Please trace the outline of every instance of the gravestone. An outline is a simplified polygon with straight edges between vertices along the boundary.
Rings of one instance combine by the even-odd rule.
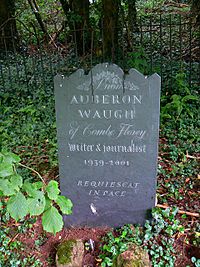
[[[83,70],[78,70],[69,77],[55,76],[55,90],[59,167],[61,192],[72,200],[74,205],[73,214],[65,218],[66,225],[87,226],[101,226],[105,225],[115,227],[130,223],[139,223],[143,224],[148,217],[149,210],[155,206],[157,159],[159,124],[160,78],[156,73],[148,78],[132,68],[126,76],[118,66],[113,64],[104,63],[96,65],[86,76]]]

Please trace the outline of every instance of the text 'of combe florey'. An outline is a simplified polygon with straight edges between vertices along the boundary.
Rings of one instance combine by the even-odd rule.
[[[98,126],[94,123],[81,124],[76,121],[74,121],[69,123],[69,129],[68,133],[69,135],[69,139],[72,140],[78,135],[78,136],[89,137],[95,136],[96,137],[107,137],[111,139],[117,139],[121,137],[130,137],[139,140],[141,140],[145,138],[147,134],[147,130],[143,129],[135,129],[135,125],[133,124],[125,123],[121,123],[117,125],[114,126],[111,124],[100,126]]]

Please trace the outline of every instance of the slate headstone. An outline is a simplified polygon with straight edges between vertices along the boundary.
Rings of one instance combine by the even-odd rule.
[[[72,200],[74,205],[73,214],[65,218],[66,225],[83,226],[100,226],[104,225],[116,227],[129,223],[144,223],[148,216],[148,211],[155,206],[157,157],[159,129],[160,78],[156,73],[148,78],[132,68],[128,75],[124,74],[121,68],[113,64],[103,63],[95,66],[87,76],[83,70],[78,70],[69,77],[55,76],[55,90],[59,167],[61,192]]]

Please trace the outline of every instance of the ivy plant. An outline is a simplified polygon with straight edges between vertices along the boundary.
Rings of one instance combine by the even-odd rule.
[[[120,254],[127,250],[129,245],[132,243],[138,245],[138,246],[142,245],[142,237],[141,228],[138,226],[133,227],[132,225],[125,225],[121,228],[117,228],[114,232],[108,232],[102,239],[103,244],[100,248],[100,254],[99,258],[101,259],[101,267],[113,266],[113,262],[115,261],[119,254]]]
[[[112,232],[108,232],[102,240],[103,244],[100,249],[101,267],[114,266],[114,262],[118,256],[118,255],[127,250],[129,244],[135,244],[144,247],[144,249],[148,251],[151,259],[152,266],[157,267],[173,267],[176,259],[176,254],[174,248],[174,240],[173,236],[179,233],[184,233],[185,229],[176,218],[177,211],[179,210],[175,207],[171,209],[162,210],[158,208],[154,208],[152,211],[152,220],[150,221],[147,220],[143,228],[138,226],[134,227],[130,225],[126,225]],[[199,263],[194,257],[193,261]]]
[[[20,163],[21,160],[20,157],[13,153],[4,151],[0,153],[0,196],[5,198],[4,202],[6,206],[0,205],[0,209],[5,208],[12,218],[17,221],[22,220],[26,215],[35,216],[42,215],[42,221],[43,229],[48,232],[55,234],[62,230],[64,224],[62,214],[68,215],[72,213],[72,209],[73,205],[70,199],[64,196],[61,196],[60,193],[58,182],[54,180],[49,181],[51,182],[46,183],[41,176],[37,173],[41,181],[33,182],[33,183],[27,180],[23,180],[23,178],[19,175],[17,171],[17,167],[25,167],[31,169]]]

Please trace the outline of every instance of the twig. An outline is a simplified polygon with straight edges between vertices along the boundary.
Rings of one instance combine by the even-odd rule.
[[[11,238],[8,244],[10,244],[12,242],[18,237],[19,233],[18,233],[12,238]]]
[[[51,39],[49,43],[52,44],[50,43],[54,42],[54,46],[55,46],[55,42],[58,37],[63,30],[64,30],[65,26],[65,20],[62,24],[61,28],[56,31],[56,33],[54,33],[51,37]],[[56,48],[58,48],[57,45]]]
[[[18,163],[20,166],[28,169],[37,174],[38,176],[44,184],[46,184],[44,180],[40,174],[35,170],[32,168],[20,163]]]
[[[184,214],[195,217],[199,217],[200,215],[197,213],[189,212],[181,210],[178,210],[179,215],[180,214]],[[158,204],[155,206],[161,208],[166,209],[171,207],[165,205],[159,204]]]
[[[192,156],[187,153],[186,152],[186,157],[192,159],[200,159],[200,157],[198,157]]]

